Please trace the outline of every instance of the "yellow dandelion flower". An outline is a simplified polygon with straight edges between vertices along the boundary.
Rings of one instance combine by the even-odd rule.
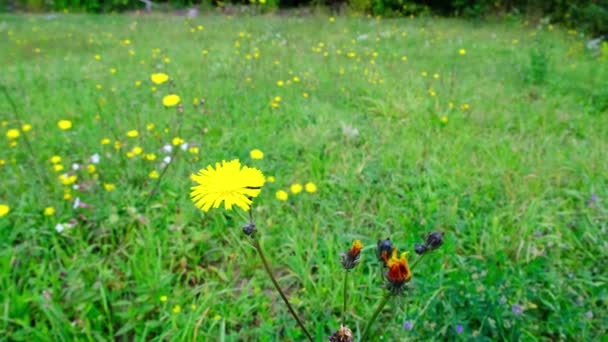
[[[188,149],[189,153],[194,154],[198,154],[199,152],[199,147],[195,146],[193,146]]]
[[[278,80],[277,82],[277,86],[282,87],[284,84],[285,83],[281,80]]]
[[[153,153],[149,153],[144,156],[146,160],[150,161],[154,161],[156,159],[156,155]]]
[[[22,129],[23,132],[27,132],[31,130],[32,128],[33,127],[29,124],[23,124],[21,129]]]
[[[264,153],[260,150],[258,149],[254,149],[250,151],[250,157],[253,159],[259,160],[263,159],[264,155]]]
[[[136,130],[131,130],[126,133],[127,138],[128,137],[129,137],[133,138],[138,137],[138,131]]]
[[[59,120],[57,124],[60,129],[63,130],[68,130],[72,128],[72,122],[69,120]]]
[[[285,201],[288,199],[288,194],[287,192],[283,190],[280,190],[276,192],[275,196],[278,200]]]
[[[54,207],[50,206],[48,207],[46,207],[43,212],[44,216],[52,216],[54,215],[56,211]]]
[[[91,174],[95,173],[96,171],[96,169],[95,165],[91,164],[88,164],[86,168],[88,173]]]
[[[155,124],[153,123],[149,123],[146,125],[146,129],[149,131],[154,129],[155,128]]]
[[[309,96],[310,95],[306,92],[303,92],[302,95],[304,98],[308,98]]]
[[[329,20],[329,22],[333,22],[331,23],[335,22],[335,17],[330,17]]]
[[[303,189],[302,185],[298,183],[295,183],[291,185],[290,190],[293,194],[297,194],[301,193]]]
[[[110,144],[111,140],[108,138],[105,138],[101,139],[100,143],[103,145],[107,145]]]
[[[6,133],[6,137],[10,139],[15,139],[19,137],[20,135],[20,131],[17,129],[9,129]]]
[[[270,183],[274,183],[275,181],[275,177],[273,176],[267,176],[266,178],[266,182]]]
[[[71,175],[63,174],[59,176],[59,179],[63,185],[70,185],[74,184],[77,180],[77,176],[75,175]]]
[[[97,53],[94,57],[95,59],[99,61],[99,59],[100,61],[102,57],[98,54]]]
[[[105,183],[103,184],[105,191],[110,192],[114,191],[116,188],[115,184],[109,183]]]
[[[206,212],[211,208],[218,208],[223,201],[226,210],[231,210],[234,205],[244,210],[248,210],[252,203],[251,199],[258,196],[265,181],[265,179],[261,171],[257,169],[241,165],[239,159],[215,164],[215,169],[212,165],[208,165],[206,169],[201,169],[198,173],[191,176],[191,179],[199,184],[192,187],[190,196],[193,201],[195,206]]]
[[[152,82],[158,85],[162,84],[168,81],[169,80],[169,76],[167,74],[163,73],[155,73],[150,76]]]
[[[159,174],[156,170],[152,170],[149,174],[149,178],[153,179],[157,179],[159,178]]]
[[[54,155],[56,156],[52,156],[50,160],[52,164],[56,164],[60,163],[62,159],[61,158],[60,156]]]
[[[171,107],[175,106],[180,103],[180,98],[179,96],[174,94],[170,94],[163,97],[162,101],[163,105],[167,107]]]
[[[175,146],[181,145],[185,142],[184,139],[183,139],[179,137],[174,137],[172,140],[172,144]]]
[[[462,49],[464,48],[460,49],[459,50],[459,54],[462,55],[466,55],[466,49]]]
[[[10,207],[8,205],[4,204],[0,204],[0,217],[3,217],[7,215],[10,211]]]
[[[116,74],[117,73],[117,69],[115,68],[111,68],[110,71],[111,74]]]
[[[300,78],[298,76],[294,76],[293,79],[294,82],[296,83],[300,82]]]
[[[168,298],[166,295],[162,295],[164,296],[160,296],[159,300],[162,302],[167,302]]]
[[[448,120],[448,117],[446,116],[442,116],[440,119],[441,123],[443,124],[447,124]]]
[[[143,150],[144,149],[138,146],[134,146],[136,147],[133,147],[131,152],[135,155],[139,155],[142,154]]]
[[[304,187],[306,192],[311,193],[315,193],[317,190],[317,185],[312,182],[307,182]]]

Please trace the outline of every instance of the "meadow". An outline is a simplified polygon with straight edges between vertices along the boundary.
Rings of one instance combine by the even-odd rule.
[[[445,233],[445,244],[416,268],[407,294],[390,302],[380,314],[370,341],[438,340],[602,340],[607,330],[608,114],[608,52],[588,50],[582,33],[548,25],[534,25],[518,18],[485,22],[432,18],[385,19],[368,17],[204,15],[192,18],[170,15],[52,15],[0,15],[0,275],[0,340],[23,341],[121,340],[298,341],[305,339],[274,290],[241,227],[247,220],[246,212],[220,209],[202,213],[189,198],[192,174],[212,163],[235,159],[262,170],[267,179],[254,208],[261,240],[276,276],[316,341],[323,341],[340,326],[343,271],[339,256],[357,238],[364,244],[360,265],[351,272],[347,323],[357,338],[382,295],[382,280],[375,265],[377,240],[389,237],[402,250],[410,250],[431,230]],[[171,80],[157,85],[150,76],[164,72]],[[168,94],[179,95],[179,107],[163,101]]]

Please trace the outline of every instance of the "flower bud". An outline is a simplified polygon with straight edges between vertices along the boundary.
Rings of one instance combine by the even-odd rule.
[[[377,244],[377,258],[381,261],[386,265],[389,258],[393,250],[393,247],[392,243],[388,237],[387,239],[383,240],[379,240]]]
[[[440,247],[443,243],[443,233],[441,232],[432,232],[427,235],[426,240],[426,246],[429,251],[434,250]]]
[[[341,253],[341,262],[344,268],[347,270],[354,268],[359,262],[360,252],[363,247],[363,245],[360,240],[355,240],[347,253]]]

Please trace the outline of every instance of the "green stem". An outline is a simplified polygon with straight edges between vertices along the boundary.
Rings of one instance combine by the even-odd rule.
[[[345,270],[344,276],[343,291],[343,301],[342,320],[342,326],[345,326],[345,321],[347,308],[348,290],[347,282],[348,274],[348,270]]]
[[[305,327],[286,297],[272,273],[271,269],[263,252],[260,244],[258,239],[254,236],[252,244],[258,253],[262,261],[264,267],[274,286],[279,293],[289,310],[291,314],[297,322],[299,326],[305,333],[309,341],[314,341],[312,337],[308,331]]]
[[[367,324],[361,339],[361,341],[365,341],[370,330],[374,322],[379,314],[387,303],[390,297],[391,297],[391,293],[387,292],[382,299],[378,305],[375,311],[370,319]]]

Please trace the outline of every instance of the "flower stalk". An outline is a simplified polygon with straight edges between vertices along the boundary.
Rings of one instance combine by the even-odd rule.
[[[365,341],[366,340],[371,328],[377,317],[387,303],[391,296],[391,292],[386,291],[386,293],[378,304],[373,314],[369,320],[367,324],[361,339],[361,341]]]
[[[291,314],[297,322],[299,326],[303,331],[307,337],[310,342],[314,341],[311,335],[306,328],[295,311],[292,307],[289,301],[279,285],[272,272],[268,262],[264,254],[258,239],[254,236],[252,240],[252,243],[258,254],[263,264],[265,270],[272,282],[275,288],[279,293],[284,302],[288,308]]]

